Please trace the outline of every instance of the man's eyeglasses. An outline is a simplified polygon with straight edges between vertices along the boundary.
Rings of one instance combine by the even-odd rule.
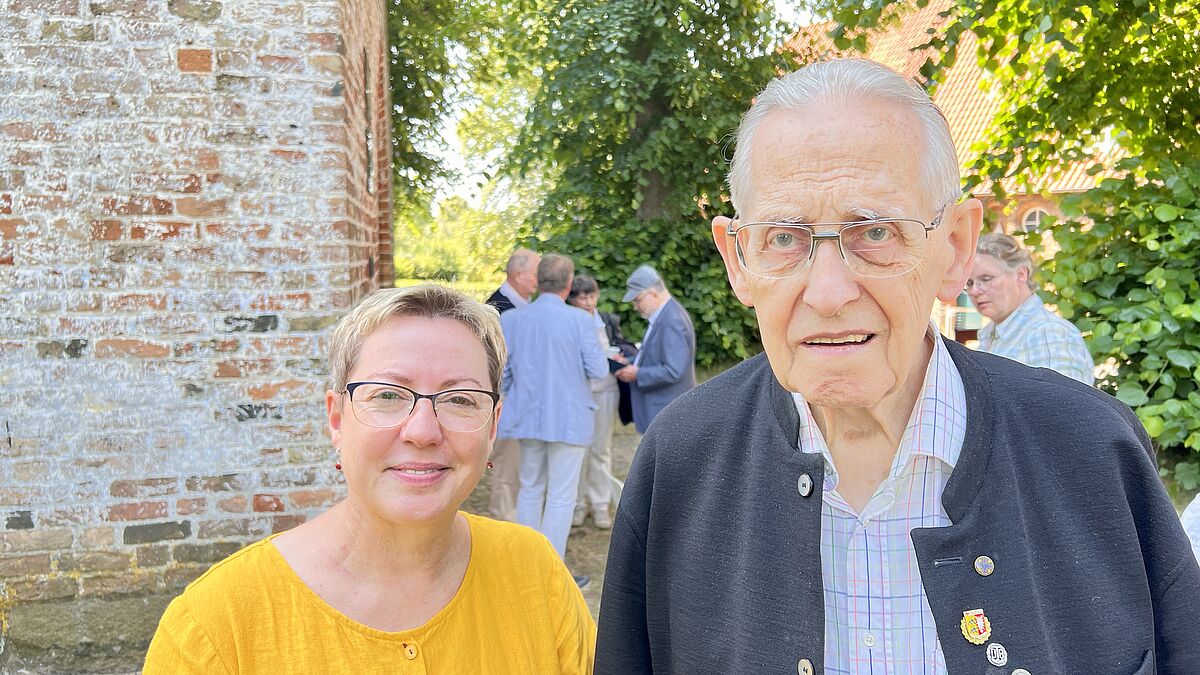
[[[725,234],[735,238],[736,253],[741,267],[753,276],[770,279],[782,279],[800,274],[812,263],[817,245],[826,240],[836,241],[842,259],[849,269],[862,277],[883,278],[898,276],[915,269],[923,260],[927,251],[928,232],[939,227],[945,212],[944,206],[929,225],[914,219],[888,218],[844,222],[804,224],[780,222],[756,222],[740,225],[730,222]],[[815,228],[840,227],[834,232],[818,232]]]
[[[472,432],[480,430],[488,424],[500,398],[499,394],[490,391],[471,389],[452,389],[430,394],[422,394],[403,386],[389,383],[363,381],[347,383],[345,391],[349,395],[354,416],[364,425],[377,428],[389,428],[401,425],[413,412],[417,403],[422,399],[430,400],[436,418],[446,430],[459,432]]]

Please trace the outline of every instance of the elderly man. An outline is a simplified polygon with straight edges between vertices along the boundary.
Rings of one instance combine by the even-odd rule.
[[[1194,635],[1200,571],[1150,458],[1148,437],[1130,410],[1111,397],[1056,373],[963,348],[938,336],[928,320],[934,298],[954,300],[970,272],[982,215],[977,200],[959,201],[958,163],[945,121],[922,90],[883,66],[864,60],[838,60],[809,66],[770,83],[743,119],[729,175],[735,219],[715,218],[712,231],[736,296],[756,311],[765,352],[693,390],[661,414],[636,453],[615,521],[599,619],[597,673],[831,673],[1200,673],[1200,642]]]
[[[635,425],[639,433],[645,433],[654,417],[673,400],[696,385],[694,363],[696,350],[694,327],[686,309],[668,293],[662,278],[655,269],[643,264],[635,270],[628,279],[624,301],[633,303],[635,309],[648,320],[648,328],[634,363],[615,372],[616,379],[630,384],[632,409]]]
[[[1011,236],[997,231],[980,236],[971,277],[967,283],[967,292],[978,311],[992,321],[979,330],[980,350],[1007,357],[1035,367],[1047,367],[1090,385],[1094,382],[1094,362],[1078,328],[1049,310],[1035,292],[1038,286],[1034,279],[1035,268],[1031,255]]]
[[[539,262],[537,274],[539,297],[527,307],[507,312],[500,317],[509,352],[502,385],[506,398],[500,420],[498,436],[519,439],[521,448],[520,489],[517,499],[516,521],[544,533],[563,558],[576,500],[581,466],[588,446],[593,437],[594,405],[588,380],[602,378],[609,374],[606,356],[597,338],[592,317],[584,310],[565,304],[572,282],[574,266],[569,257],[549,253]],[[576,577],[581,587],[587,584],[587,577]]]
[[[516,438],[496,437],[491,458],[493,466],[489,478],[489,512],[494,518],[510,521],[515,521],[515,504],[519,487],[520,445]],[[506,281],[485,301],[503,314],[507,311],[528,305],[532,296],[537,289],[537,272],[540,256],[529,249],[519,248],[508,259],[506,267]]]

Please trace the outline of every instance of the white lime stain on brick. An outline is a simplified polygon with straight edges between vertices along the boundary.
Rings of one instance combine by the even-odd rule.
[[[364,0],[192,1],[221,11],[202,20],[184,20],[164,2],[0,0],[0,253],[0,516],[19,509],[30,514],[13,521],[72,534],[49,553],[52,569],[19,578],[0,578],[0,594],[63,591],[55,580],[59,558],[95,550],[136,553],[142,545],[124,545],[122,532],[127,526],[187,522],[192,544],[205,521],[243,518],[241,542],[275,528],[275,518],[312,514],[321,509],[294,510],[285,495],[294,490],[342,489],[324,429],[324,352],[329,323],[380,283],[366,277],[367,258],[376,255],[375,269],[390,270],[386,189],[390,178],[386,153],[375,157],[376,190],[366,191],[362,48],[368,49],[373,91],[386,91],[383,3]],[[114,483],[175,479],[176,493],[142,498],[113,495]],[[220,513],[218,500],[261,494],[260,505],[284,504],[284,512]],[[374,97],[374,138],[388,137],[387,98]],[[172,566],[171,545],[144,559],[164,570]],[[106,521],[106,514],[157,514],[141,521]],[[188,482],[229,475],[237,479]]]

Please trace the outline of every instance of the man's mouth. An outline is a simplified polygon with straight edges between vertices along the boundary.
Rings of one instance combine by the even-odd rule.
[[[823,336],[810,338],[804,341],[804,344],[816,346],[834,346],[857,345],[864,344],[874,338],[874,334],[864,333],[859,334],[849,334],[838,336]]]

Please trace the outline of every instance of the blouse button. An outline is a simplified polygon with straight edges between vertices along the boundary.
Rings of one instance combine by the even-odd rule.
[[[407,643],[403,645],[405,657],[409,660],[414,660],[417,656],[417,650],[415,645]]]

